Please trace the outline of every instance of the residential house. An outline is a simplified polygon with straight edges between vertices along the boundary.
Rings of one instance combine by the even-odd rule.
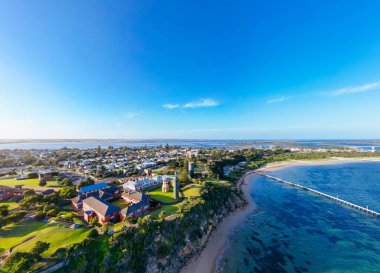
[[[121,197],[122,191],[119,187],[111,186],[105,183],[100,183],[98,184],[97,184],[81,188],[79,194],[75,197],[71,199],[72,206],[77,210],[82,208],[83,206],[83,201],[87,198],[92,197],[96,197],[102,200],[108,201],[115,200]],[[101,185],[100,186],[94,187],[92,187],[97,185]]]
[[[99,223],[103,224],[107,222],[118,222],[120,219],[120,208],[109,203],[108,202],[97,197],[90,197],[82,201],[84,202],[83,203],[84,219],[86,222],[90,222],[92,218],[96,217],[99,222]]]
[[[127,191],[122,194],[122,198],[128,203],[136,204],[137,203],[144,201],[148,201],[150,200],[149,196],[143,193],[136,191]]]
[[[146,200],[136,203],[135,203],[121,210],[120,215],[120,219],[123,220],[127,217],[133,217],[135,218],[140,217],[146,214],[150,211],[150,202]]]
[[[14,195],[14,188],[13,188],[6,186],[0,186],[0,201],[4,201],[8,199]]]
[[[86,194],[91,192],[95,192],[100,190],[103,189],[110,187],[110,185],[106,183],[103,182],[96,184],[88,186],[87,186],[80,188],[79,194]]]
[[[49,169],[45,169],[47,170],[40,170],[38,173],[39,180],[43,180],[48,181],[52,179],[52,171]]]
[[[4,201],[9,199],[10,198],[14,196],[20,195],[22,194],[24,190],[22,189],[22,185],[18,185],[13,188],[8,186],[0,186],[0,201]]]

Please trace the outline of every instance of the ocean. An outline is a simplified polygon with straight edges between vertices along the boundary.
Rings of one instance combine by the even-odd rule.
[[[373,146],[376,151],[380,151],[380,140],[294,140],[278,140],[274,141],[268,140],[187,140],[173,140],[169,139],[165,140],[156,140],[122,140],[106,141],[102,140],[82,141],[43,141],[45,142],[38,141],[0,142],[0,150],[11,149],[9,150],[20,149],[29,150],[34,149],[42,150],[47,149],[61,149],[65,147],[70,148],[87,149],[91,149],[99,147],[104,148],[111,146],[116,148],[124,146],[131,147],[151,147],[165,145],[199,148],[224,148],[228,149],[239,148],[269,148],[275,146],[281,146],[285,148],[293,147],[304,148],[322,148],[345,147],[349,147],[364,151],[371,151]]]
[[[284,272],[347,273],[380,273],[380,218],[375,218],[352,209],[311,194],[279,183],[264,177],[255,177],[253,181],[252,197],[256,204],[258,209],[247,217],[246,221],[234,231],[222,256],[219,260],[218,271],[223,273],[230,272],[248,273],[271,272],[280,273]],[[380,211],[380,162],[359,162],[322,165],[292,166],[278,169],[269,173],[280,178],[305,185],[344,199],[348,201]]]

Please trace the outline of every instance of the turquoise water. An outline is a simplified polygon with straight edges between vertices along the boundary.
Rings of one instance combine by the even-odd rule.
[[[302,191],[280,184],[264,177],[258,177],[251,181],[254,185],[252,195],[259,209],[248,216],[245,222],[237,229],[231,237],[228,246],[219,262],[219,272],[298,272],[334,272],[338,273],[349,272],[380,272],[380,218],[373,218],[367,215]],[[275,176],[309,186],[358,204],[380,211],[380,163],[347,163],[343,164],[287,167],[269,173]]]

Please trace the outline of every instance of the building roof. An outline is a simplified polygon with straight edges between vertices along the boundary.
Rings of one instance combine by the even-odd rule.
[[[106,183],[102,182],[97,184],[96,184],[88,186],[87,186],[80,188],[80,193],[84,194],[85,193],[93,191],[96,191],[110,186]]]
[[[114,213],[115,212],[119,212],[120,210],[120,208],[111,204],[106,201],[99,199],[101,198],[95,197],[89,197],[83,201],[83,204],[85,204],[92,208],[94,211],[104,216],[106,216]]]
[[[145,200],[145,201],[140,202],[138,203],[132,204],[132,205],[125,208],[121,210],[121,214],[123,215],[127,215],[134,212],[147,205],[149,205],[149,202]]]
[[[110,193],[106,191],[100,190],[98,196],[99,194],[99,198],[101,199],[106,200],[113,198],[113,195]]]
[[[13,193],[14,190],[15,189],[8,186],[0,186],[0,192],[11,192],[12,191]]]
[[[128,191],[130,192],[123,193],[123,197],[124,196],[131,199],[136,200],[134,201],[139,202],[144,201],[149,199],[149,197],[143,193],[136,191]]]

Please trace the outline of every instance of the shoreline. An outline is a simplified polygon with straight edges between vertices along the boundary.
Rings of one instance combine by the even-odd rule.
[[[236,210],[223,219],[217,226],[208,239],[205,246],[199,255],[192,257],[187,264],[181,268],[180,273],[191,273],[198,272],[207,273],[215,272],[216,266],[216,262],[219,256],[223,254],[226,245],[228,241],[229,237],[236,227],[243,222],[248,214],[256,209],[256,205],[250,195],[252,187],[252,178],[258,175],[250,171],[249,171],[239,180],[238,186],[242,189],[247,205]]]
[[[331,158],[314,160],[293,160],[269,163],[255,170],[247,171],[239,181],[238,185],[243,192],[244,197],[247,202],[247,205],[234,211],[221,221],[208,239],[205,246],[199,255],[193,256],[185,266],[181,268],[180,273],[191,273],[195,272],[210,273],[214,273],[216,269],[216,264],[223,253],[228,242],[230,236],[236,227],[244,221],[249,213],[254,211],[257,207],[251,195],[251,191],[253,186],[252,179],[257,175],[252,171],[263,171],[263,172],[276,170],[284,167],[308,165],[320,165],[346,163],[363,162],[380,162],[380,157],[358,158],[348,158],[335,157]]]
[[[314,160],[292,160],[276,162],[266,164],[263,166],[255,170],[255,171],[259,171],[263,172],[276,170],[280,168],[287,167],[295,166],[314,165],[320,165],[337,164],[344,163],[367,162],[380,162],[380,157],[363,157],[351,158],[337,157],[333,157],[331,158],[322,159]]]

